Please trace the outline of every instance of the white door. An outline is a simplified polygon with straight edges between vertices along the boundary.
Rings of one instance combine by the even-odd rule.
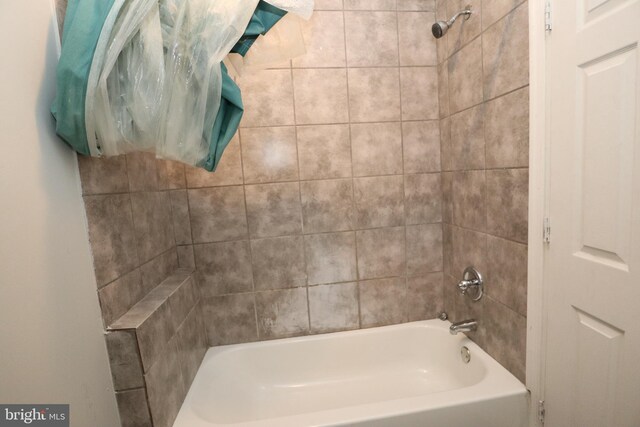
[[[640,427],[640,56],[640,0],[552,0],[553,31],[547,38],[547,77],[550,114],[549,212],[552,240],[545,251],[546,363],[545,385],[546,427]]]

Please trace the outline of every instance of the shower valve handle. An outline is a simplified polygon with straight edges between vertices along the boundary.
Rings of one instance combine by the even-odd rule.
[[[461,294],[469,296],[473,301],[477,301],[481,299],[483,295],[483,279],[481,274],[473,267],[467,267],[464,272],[462,280],[457,285],[459,290]]]

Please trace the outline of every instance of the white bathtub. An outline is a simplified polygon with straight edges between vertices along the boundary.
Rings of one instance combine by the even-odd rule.
[[[246,427],[356,426],[485,427],[525,427],[529,394],[520,382],[464,335],[453,336],[448,333],[450,322],[430,320],[386,327],[264,342],[210,348],[206,355],[175,422],[173,427],[204,427],[232,425]],[[471,353],[471,362],[465,365],[460,355],[461,346],[467,346]]]

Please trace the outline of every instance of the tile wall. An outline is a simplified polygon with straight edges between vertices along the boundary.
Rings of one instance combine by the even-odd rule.
[[[304,28],[308,54],[278,68],[237,78],[244,95],[245,113],[239,133],[225,153],[217,173],[186,168],[186,189],[172,192],[172,199],[179,208],[174,226],[181,266],[194,267],[202,298],[210,346],[384,325],[435,317],[443,308],[442,204],[437,57],[436,45],[428,30],[436,9],[433,0],[316,0],[317,11]]]
[[[78,157],[81,179],[99,298],[105,328],[111,324],[145,296],[178,267],[178,258],[172,215],[176,193],[171,189],[184,185],[182,166],[175,163],[155,159],[153,155],[146,153],[137,153],[106,159]]]
[[[528,205],[528,135],[529,128],[528,21],[528,4],[519,0],[439,0],[437,6],[438,19],[447,19],[470,3],[474,13],[469,20],[457,22],[445,36],[438,40],[438,67],[441,139],[444,239],[444,306],[453,321],[473,317],[479,320],[481,326],[472,338],[520,379],[524,381],[525,371]],[[455,284],[460,280],[465,266],[473,265],[486,275],[486,297],[474,304],[456,292]]]

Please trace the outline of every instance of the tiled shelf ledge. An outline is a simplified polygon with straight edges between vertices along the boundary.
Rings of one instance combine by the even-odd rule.
[[[178,269],[121,317],[108,327],[106,339],[109,351],[112,374],[123,426],[129,425],[162,427],[171,425],[185,397],[206,350],[206,340],[205,329],[200,312],[200,295],[192,277],[193,271],[189,269]]]

